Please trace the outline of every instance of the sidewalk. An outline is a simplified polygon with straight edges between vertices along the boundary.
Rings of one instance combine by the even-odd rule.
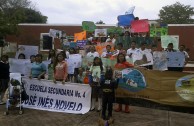
[[[0,108],[0,112],[3,114],[0,114],[0,125],[3,126],[98,126],[97,122],[99,117],[99,113],[95,111],[89,112],[87,114],[81,115],[62,113],[60,113],[44,111],[28,109],[23,109],[25,110],[23,115],[18,115],[17,111],[10,111],[10,115],[4,116],[3,113],[5,109],[3,108],[6,107],[1,105]],[[128,114],[121,112],[117,113],[113,112],[113,114],[115,121],[114,125],[110,125],[113,126],[193,126],[194,124],[194,115],[192,114],[182,113],[163,110],[153,109],[141,107],[131,106],[131,110],[132,110],[130,114]]]

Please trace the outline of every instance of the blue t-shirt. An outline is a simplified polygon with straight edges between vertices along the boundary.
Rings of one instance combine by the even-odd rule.
[[[41,73],[46,71],[46,65],[43,63],[36,63],[36,62],[32,64],[31,73],[33,78],[37,78]]]

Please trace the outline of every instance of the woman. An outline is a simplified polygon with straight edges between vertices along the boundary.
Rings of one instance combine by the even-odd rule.
[[[46,60],[52,60],[50,59],[55,58],[56,54],[55,55],[55,50],[51,49],[50,51],[49,49],[48,59]]]
[[[44,79],[44,75],[46,74],[46,66],[43,62],[42,64],[42,55],[41,54],[37,54],[35,57],[35,62],[33,63],[32,64],[30,76],[30,78],[38,78],[40,81],[40,79]]]
[[[117,57],[117,64],[115,64],[115,69],[120,70],[127,68],[134,67],[134,66],[126,61],[125,54],[121,53],[119,53]],[[125,106],[125,113],[130,113],[129,106],[129,99],[127,98],[116,98],[116,102],[118,103],[117,109],[116,107],[115,111],[118,112],[122,111],[122,104],[126,105]]]
[[[5,92],[8,87],[8,83],[10,78],[9,73],[9,69],[10,67],[8,61],[8,56],[6,55],[2,55],[0,63],[0,105],[4,104],[4,102],[2,100]]]
[[[64,57],[63,53],[58,53],[60,54],[57,54],[56,58],[56,62],[54,64],[54,79],[53,80],[55,84],[57,80],[58,81],[61,81],[63,85],[64,83],[65,85],[65,82],[67,78],[68,75],[67,70],[68,69],[67,64],[65,60],[65,55]]]

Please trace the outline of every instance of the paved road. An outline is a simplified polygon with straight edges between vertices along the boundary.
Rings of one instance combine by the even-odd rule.
[[[98,126],[99,113],[94,111],[88,113],[83,115],[68,114],[64,113],[60,113],[44,111],[28,109],[25,109],[25,113],[22,115],[18,115],[18,111],[11,111],[10,115],[4,116],[2,112],[6,109],[1,104],[0,109],[0,121],[0,126]],[[122,112],[118,113],[113,112],[113,115],[115,119],[115,122],[113,126],[194,126],[194,115],[192,114],[182,113],[163,110],[153,109],[141,107],[131,106],[132,113],[128,114]]]

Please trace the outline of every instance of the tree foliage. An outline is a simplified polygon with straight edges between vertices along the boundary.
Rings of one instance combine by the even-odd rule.
[[[159,19],[160,17],[159,21],[162,23],[171,24],[189,24],[194,23],[194,19],[192,19],[192,17],[194,14],[194,7],[192,7],[189,5],[184,5],[178,2],[175,3],[175,4],[162,7],[162,8],[159,13]]]
[[[36,10],[34,5],[28,0],[1,0],[0,3],[0,36],[5,36],[9,34],[15,34],[17,31],[17,27],[18,23],[46,23],[47,21],[47,17],[42,15],[39,11]]]
[[[96,24],[106,24],[101,20],[99,21],[97,21]]]

